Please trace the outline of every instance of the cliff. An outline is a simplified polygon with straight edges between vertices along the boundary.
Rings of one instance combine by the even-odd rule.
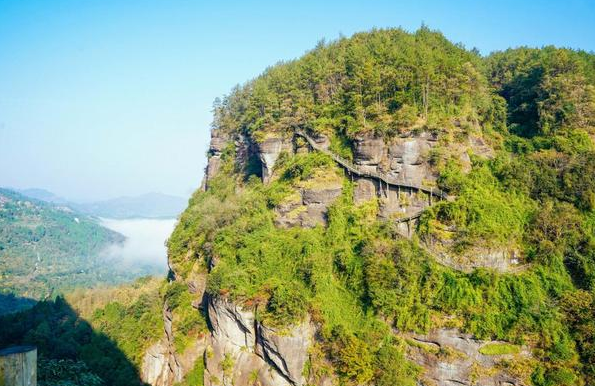
[[[153,385],[162,386],[199,379],[206,385],[514,385],[580,384],[592,376],[583,366],[591,357],[577,326],[590,323],[589,315],[575,315],[570,304],[589,301],[590,238],[584,224],[595,204],[580,197],[595,197],[593,184],[574,184],[581,191],[578,199],[564,185],[594,166],[591,119],[583,116],[572,121],[557,121],[539,108],[540,119],[522,121],[506,112],[518,109],[518,98],[524,97],[517,85],[531,66],[560,74],[547,66],[572,58],[579,72],[589,68],[584,54],[571,51],[535,51],[533,61],[513,50],[506,61],[496,55],[486,59],[449,42],[438,33],[423,28],[412,35],[399,30],[372,31],[318,47],[296,61],[279,64],[217,103],[203,187],[193,195],[169,242],[170,280],[164,291],[165,336],[144,356],[143,377]],[[583,94],[566,96],[588,116],[595,110],[592,72],[585,72],[579,82]],[[533,85],[548,95],[557,98],[545,79]],[[535,130],[531,139],[520,129],[522,124]],[[507,65],[512,72],[500,77]],[[548,129],[557,126],[555,137]]]

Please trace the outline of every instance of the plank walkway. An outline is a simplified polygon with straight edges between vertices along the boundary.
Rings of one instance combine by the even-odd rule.
[[[304,138],[313,149],[329,155],[333,160],[344,168],[350,173],[361,177],[372,178],[384,182],[386,185],[396,187],[421,191],[435,197],[443,199],[447,199],[449,195],[437,188],[423,186],[404,183],[404,182],[395,180],[384,173],[363,170],[358,166],[353,164],[348,160],[341,157],[328,150],[323,148],[317,144],[315,140],[302,131],[296,131],[296,134]]]

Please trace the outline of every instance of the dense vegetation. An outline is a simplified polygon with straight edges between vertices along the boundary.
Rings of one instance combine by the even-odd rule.
[[[123,236],[100,225],[97,220],[84,214],[73,211],[68,207],[32,199],[7,189],[0,189],[0,291],[6,295],[12,293],[22,297],[37,299],[48,297],[79,286],[87,287],[102,283],[107,284],[115,284],[138,277],[147,272],[147,267],[124,267],[116,269],[101,256],[101,252],[110,245],[123,242]],[[5,308],[2,304],[11,300],[10,296],[2,296],[0,300],[0,309]]]
[[[260,141],[272,132],[289,133],[299,128],[332,136],[332,148],[348,154],[353,136],[375,134],[390,138],[416,129],[438,132],[443,139],[430,159],[440,176],[437,183],[457,199],[439,203],[424,214],[418,230],[421,240],[399,241],[392,224],[377,221],[377,201],[355,206],[351,196],[352,184],[345,178],[342,197],[330,208],[327,227],[281,229],[274,226],[274,207],[306,183],[320,183],[319,176],[341,175],[331,160],[317,153],[279,158],[272,183],[265,184],[235,163],[232,149],[224,152],[222,173],[210,182],[208,191],[195,193],[169,242],[171,264],[179,275],[190,275],[198,262],[208,273],[207,292],[212,296],[225,296],[257,310],[257,317],[280,327],[300,321],[308,312],[322,327],[322,340],[313,350],[307,370],[313,377],[333,370],[345,384],[414,385],[420,370],[404,358],[407,341],[390,330],[423,332],[441,326],[457,327],[481,338],[507,340],[511,345],[487,349],[492,354],[523,343],[532,347],[534,359],[514,364],[514,371],[534,386],[595,384],[595,183],[591,177],[595,174],[595,56],[584,52],[556,48],[507,50],[484,58],[446,40],[442,35],[423,27],[412,35],[400,30],[375,31],[320,45],[300,59],[275,66],[215,104],[215,129],[230,133],[245,133]],[[421,247],[424,238],[439,236],[447,228],[458,253],[476,245],[519,249],[529,265],[523,272],[504,274],[484,269],[463,273],[441,265]],[[451,153],[471,136],[482,136],[495,151],[491,158],[471,156],[471,172]]]
[[[138,372],[145,350],[161,337],[163,329],[161,313],[162,299],[159,291],[163,280],[143,278],[130,285],[118,287],[87,290],[79,290],[67,296],[39,302],[29,310],[0,317],[0,347],[18,344],[31,344],[37,346],[39,359],[38,368],[38,383],[43,386],[87,386],[112,385],[128,386],[140,383]]]

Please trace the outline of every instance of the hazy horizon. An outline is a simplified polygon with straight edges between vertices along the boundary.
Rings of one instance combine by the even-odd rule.
[[[480,1],[404,3],[385,1],[359,3],[355,1],[305,2],[292,5],[266,1],[255,3],[232,1],[224,4],[211,2],[76,1],[6,0],[0,3],[0,143],[0,186],[18,188],[43,188],[70,200],[91,201],[156,192],[187,197],[200,185],[206,160],[212,100],[229,92],[234,85],[244,83],[278,61],[296,58],[324,39],[328,40],[377,27],[402,27],[413,32],[423,23],[444,33],[448,39],[480,50],[484,54],[518,45],[539,46],[551,44],[593,51],[595,47],[594,4],[588,1],[555,1],[500,2]]]

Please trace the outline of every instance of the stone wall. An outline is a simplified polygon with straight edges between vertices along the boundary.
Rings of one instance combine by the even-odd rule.
[[[0,350],[0,386],[37,386],[37,349],[32,346],[17,346]]]

